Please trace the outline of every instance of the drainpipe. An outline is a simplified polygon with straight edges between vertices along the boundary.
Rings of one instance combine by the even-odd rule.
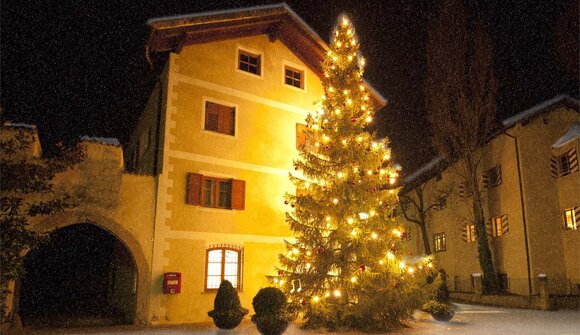
[[[519,185],[519,189],[521,206],[524,236],[527,268],[528,289],[529,295],[531,298],[532,292],[531,273],[530,258],[529,247],[529,243],[527,231],[527,225],[525,207],[524,197],[523,192],[523,182],[522,178],[520,156],[519,151],[518,138],[504,131],[503,133],[514,140],[516,156],[517,168]]]

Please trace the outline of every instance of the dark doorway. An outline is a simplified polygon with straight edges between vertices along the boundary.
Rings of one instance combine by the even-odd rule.
[[[133,323],[135,312],[136,284],[137,275],[133,258],[123,243],[112,234],[92,224],[83,223],[66,227],[53,232],[47,242],[28,254],[25,261],[26,274],[21,283],[19,312],[25,326],[32,327],[66,327],[101,326]]]

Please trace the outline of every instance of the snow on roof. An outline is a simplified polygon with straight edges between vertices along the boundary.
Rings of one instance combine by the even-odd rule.
[[[577,138],[580,138],[580,122],[577,122],[570,127],[568,131],[553,144],[552,147],[556,149],[561,147],[569,143]]]
[[[578,100],[572,98],[567,95],[559,95],[557,96],[532,107],[502,121],[502,125],[506,128],[509,128],[513,126],[517,123],[521,121],[529,119],[533,117],[552,106],[566,101],[570,101],[576,104],[579,104]]]
[[[409,175],[404,178],[403,183],[407,184],[413,181],[425,173],[431,170],[436,167],[442,162],[443,162],[443,157],[439,156],[438,156],[433,159]]]
[[[90,137],[86,135],[85,135],[81,137],[81,141],[87,141],[99,143],[107,145],[120,146],[120,141],[116,138],[95,137]]]
[[[23,128],[27,129],[34,130],[37,128],[36,125],[29,124],[23,123],[13,123],[9,121],[8,121],[3,124],[3,126],[4,126],[16,128]]]

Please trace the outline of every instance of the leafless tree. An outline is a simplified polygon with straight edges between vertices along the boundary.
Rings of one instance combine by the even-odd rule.
[[[472,193],[471,200],[471,207],[477,234],[479,260],[484,279],[484,288],[486,292],[495,292],[498,288],[497,276],[486,232],[481,190],[478,180],[481,158],[480,148],[490,136],[494,126],[496,81],[493,69],[493,51],[492,42],[485,29],[483,22],[467,9],[462,0],[444,0],[439,15],[430,22],[427,46],[428,73],[426,87],[427,106],[433,134],[432,139],[434,146],[447,162],[455,162],[459,174]]]
[[[426,230],[426,226],[428,214],[433,210],[439,210],[445,208],[446,200],[450,193],[450,190],[435,190],[436,195],[433,197],[428,197],[425,191],[428,182],[425,182],[411,190],[399,194],[401,211],[406,220],[416,224],[420,227],[424,248],[424,252],[427,256],[431,254],[431,250],[429,242],[429,237]]]

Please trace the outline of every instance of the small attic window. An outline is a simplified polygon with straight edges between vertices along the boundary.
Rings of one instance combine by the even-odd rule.
[[[251,73],[255,75],[261,76],[261,55],[254,53],[249,52],[245,50],[239,49],[238,52],[238,68],[239,70]]]
[[[304,89],[304,71],[289,66],[285,66],[284,69],[284,76],[285,80],[284,81],[286,85],[289,85],[300,89]]]

